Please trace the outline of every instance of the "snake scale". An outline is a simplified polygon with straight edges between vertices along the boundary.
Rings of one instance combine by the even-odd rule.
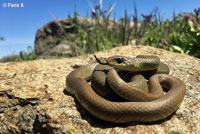
[[[167,117],[177,110],[181,103],[184,97],[186,90],[184,83],[179,79],[175,77],[165,74],[155,74],[151,76],[148,82],[149,89],[149,93],[135,93],[136,99],[133,101],[117,102],[108,100],[102,97],[95,92],[91,86],[87,81],[91,78],[93,72],[98,65],[98,63],[92,63],[81,67],[71,72],[67,77],[66,81],[67,91],[76,97],[81,105],[88,111],[93,115],[103,120],[116,123],[127,123],[132,121],[149,122],[160,120]],[[108,57],[105,64],[115,67],[110,69],[107,75],[108,82],[111,86],[111,87],[116,89],[120,92],[125,92],[122,90],[128,90],[135,87],[127,84],[126,82],[122,80],[114,68],[121,69],[128,71],[141,71],[153,70],[157,68],[159,63],[158,59],[154,56],[150,56],[150,59],[146,58],[146,56],[139,56],[134,58],[119,56]],[[159,92],[161,94],[154,98],[148,94],[156,94]],[[163,88],[165,88],[169,91],[163,93]],[[141,89],[136,88],[137,91]],[[137,101],[135,100],[140,99]],[[128,96],[129,97],[133,95]]]

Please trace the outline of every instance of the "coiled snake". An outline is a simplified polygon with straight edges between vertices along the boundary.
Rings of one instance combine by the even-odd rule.
[[[99,63],[93,63],[83,66],[71,72],[67,77],[66,81],[67,91],[72,94],[77,98],[79,102],[85,109],[98,118],[107,121],[117,123],[127,123],[133,121],[150,122],[159,120],[167,117],[177,110],[181,103],[184,97],[186,90],[184,83],[179,79],[175,77],[165,74],[155,74],[151,76],[148,82],[149,92],[148,93],[141,89],[131,85],[122,80],[118,74],[115,69],[116,68],[128,71],[142,71],[153,70],[157,69],[160,63],[160,59],[156,56],[137,56],[136,58],[119,56],[115,56],[107,58],[106,63],[100,63],[105,64],[115,68],[110,69],[107,74],[107,80],[109,84],[117,95],[122,93],[121,97],[132,100],[133,101],[124,101],[118,102],[106,99],[97,94],[90,85],[87,80],[91,78],[92,74]],[[166,88],[169,92],[164,93],[162,88]]]

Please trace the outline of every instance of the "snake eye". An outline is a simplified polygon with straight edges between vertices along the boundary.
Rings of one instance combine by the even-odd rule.
[[[122,63],[123,62],[123,58],[117,58],[116,60],[118,64]]]

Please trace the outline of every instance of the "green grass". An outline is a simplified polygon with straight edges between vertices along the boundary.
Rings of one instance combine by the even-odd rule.
[[[20,61],[33,60],[37,58],[37,56],[31,46],[28,46],[27,50],[28,48],[28,51],[27,52],[23,51],[19,51],[21,52],[17,55],[14,55],[6,56],[1,59],[0,58],[0,62],[7,62],[16,61]]]
[[[96,51],[100,51],[112,48],[117,45],[115,44],[128,45],[131,40],[135,40],[137,45],[139,44],[144,45],[148,45],[159,48],[162,48],[173,52],[184,53],[200,58],[200,8],[194,10],[194,13],[179,13],[177,16],[174,12],[172,20],[167,19],[163,20],[157,7],[148,15],[142,15],[143,19],[139,22],[137,11],[136,4],[133,5],[134,9],[134,12],[132,16],[128,16],[126,9],[124,14],[119,21],[113,21],[109,18],[113,8],[113,3],[109,9],[102,10],[102,5],[96,5],[94,9],[92,9],[92,19],[94,23],[91,25],[87,25],[84,27],[80,26],[79,22],[75,21],[78,17],[78,13],[75,12],[73,18],[69,16],[73,23],[78,29],[76,34],[70,38],[70,39],[76,43],[74,47],[73,51],[75,55],[81,55],[95,52]]]
[[[116,44],[128,45],[130,41],[135,41],[137,45],[147,45],[155,47],[160,48],[174,52],[183,53],[200,58],[200,8],[195,9],[193,13],[179,13],[177,16],[174,12],[172,20],[167,19],[163,20],[157,7],[152,12],[147,15],[142,15],[143,20],[139,21],[137,10],[135,2],[133,6],[134,10],[133,15],[128,15],[125,9],[124,15],[117,22],[115,18],[111,19],[110,16],[114,7],[114,3],[107,9],[102,10],[102,4],[97,4],[94,9],[92,9],[91,16],[90,18],[88,14],[86,17],[91,19],[85,19],[85,23],[79,22],[79,14],[75,9],[73,17],[68,14],[68,19],[71,23],[71,27],[75,29],[73,33],[64,33],[63,29],[67,27],[70,28],[69,26],[59,24],[59,28],[57,32],[60,36],[54,37],[55,42],[60,42],[64,40],[68,40],[76,43],[72,48],[72,52],[73,56],[83,55],[112,48],[119,45]],[[28,52],[23,51],[18,55],[4,57],[1,61],[12,61],[33,60],[37,58],[37,56],[32,48],[28,46]]]

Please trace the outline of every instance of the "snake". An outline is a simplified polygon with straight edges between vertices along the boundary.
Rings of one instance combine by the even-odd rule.
[[[163,92],[161,91],[160,91],[157,93],[152,93],[148,94],[143,91],[140,91],[141,88],[142,89],[148,92],[148,85],[145,78],[144,79],[144,75],[147,79],[154,74],[164,73],[165,74],[169,74],[169,70],[170,71],[167,65],[162,62],[159,63],[159,60],[157,57],[149,56],[147,57],[149,60],[155,57],[156,59],[157,60],[152,59],[157,62],[156,63],[155,65],[152,65],[151,62],[153,62],[152,60],[150,61],[151,66],[158,66],[156,69],[148,71],[142,71],[144,67],[139,67],[141,68],[139,74],[138,72],[132,73],[131,71],[131,73],[124,71],[118,70],[119,75],[125,80],[128,81],[128,80],[131,82],[128,82],[128,86],[129,88],[131,84],[131,86],[130,90],[127,90],[122,87],[122,89],[113,91],[115,88],[112,89],[110,86],[111,85],[111,86],[114,84],[110,83],[109,85],[108,81],[109,82],[113,82],[108,80],[107,74],[113,67],[106,65],[101,65],[102,63],[98,65],[97,66],[92,73],[91,84],[94,90],[103,97],[110,100],[115,100],[122,99],[122,98],[128,100],[135,100],[140,101],[135,96],[134,94],[136,93],[135,90],[141,94],[146,95],[148,95],[150,98],[155,99],[161,96]],[[123,94],[119,93],[117,94],[115,93],[119,91],[125,91]],[[147,58],[139,54],[139,56],[137,56],[137,61],[138,59],[138,57]],[[132,96],[126,97],[128,95],[134,95],[131,97]],[[120,98],[121,95],[126,95]],[[141,99],[145,98],[142,96],[141,96],[142,97]],[[136,89],[136,88],[140,88],[140,89]],[[114,64],[113,62],[111,65]],[[115,56],[114,56],[115,58],[117,57]],[[121,56],[120,60],[122,58]],[[128,57],[124,58],[127,59],[127,58]],[[131,60],[133,60],[132,57]],[[126,86],[127,85],[123,86],[126,87]],[[146,63],[146,58],[145,61]]]
[[[71,94],[75,96],[80,104],[90,113],[96,117],[105,121],[116,123],[126,123],[134,121],[145,122],[150,122],[157,121],[163,119],[167,117],[176,111],[179,107],[185,96],[186,88],[182,80],[173,76],[166,74],[155,74],[149,78],[148,84],[150,93],[156,94],[164,89],[168,91],[165,93],[162,92],[158,97],[152,99],[152,98],[148,96],[149,93],[145,93],[145,95],[137,93],[133,96],[139,97],[139,101],[131,101],[119,102],[108,100],[97,94],[90,85],[87,80],[91,79],[93,73],[96,67],[101,63],[97,60],[100,63],[92,63],[81,67],[69,73],[66,79],[66,90]],[[107,77],[109,84],[119,92],[124,92],[123,89],[128,90],[133,87],[121,79],[117,72],[115,68],[122,69],[129,71],[140,71],[155,70],[159,65],[159,58],[156,56],[139,56],[134,58],[130,57],[118,56],[113,56],[107,58],[104,64],[114,67],[108,71]],[[135,88],[139,91],[140,89]],[[147,99],[140,99],[145,98]]]

